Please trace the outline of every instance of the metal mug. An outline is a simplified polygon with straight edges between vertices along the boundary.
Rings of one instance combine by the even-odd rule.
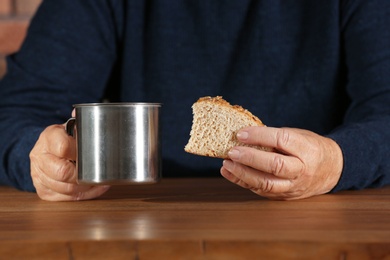
[[[161,104],[157,103],[87,103],[74,105],[75,111],[75,118],[70,118],[66,124],[66,131],[76,138],[77,150],[77,155],[76,166],[78,174],[78,183],[83,184],[107,184],[111,185],[120,184],[141,184],[154,183],[158,182],[161,177],[161,159],[160,126],[159,117]]]

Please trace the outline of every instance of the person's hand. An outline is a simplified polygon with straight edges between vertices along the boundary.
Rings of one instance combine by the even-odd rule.
[[[264,151],[253,148],[241,146],[232,148],[229,154],[230,160],[224,160],[221,170],[221,174],[230,181],[270,199],[288,200],[305,198],[326,193],[335,187],[341,175],[343,164],[343,157],[340,147],[331,139],[316,134],[310,131],[300,129],[290,128],[255,127],[247,127],[239,131],[237,135],[238,140],[243,143],[273,148],[275,152]]]
[[[77,184],[77,174],[74,161],[76,160],[76,146],[75,139],[67,134],[64,125],[51,125],[44,130],[30,153],[31,171],[31,176],[38,195],[41,199],[51,201],[62,201],[85,200],[92,199],[100,196],[108,190],[110,186],[90,186]]]

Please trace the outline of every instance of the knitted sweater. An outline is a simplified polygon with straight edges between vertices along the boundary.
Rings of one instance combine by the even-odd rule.
[[[8,57],[8,72],[0,83],[0,183],[26,190],[34,191],[30,175],[29,154],[41,131],[48,125],[62,123],[70,116],[73,104],[106,100],[128,102],[163,102],[162,117],[163,177],[178,176],[218,176],[221,160],[186,154],[183,149],[188,139],[192,121],[191,106],[200,96],[222,96],[231,103],[243,106],[259,117],[267,126],[304,128],[332,138],[340,145],[344,158],[344,166],[341,178],[334,190],[357,189],[382,186],[390,183],[390,21],[390,1],[386,0],[235,0],[229,1],[189,0],[185,1],[157,0],[146,1],[142,0],[46,0],[40,7],[29,28],[27,37],[19,52]]]

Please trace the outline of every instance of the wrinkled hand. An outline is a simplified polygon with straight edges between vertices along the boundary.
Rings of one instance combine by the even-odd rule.
[[[343,166],[343,157],[340,147],[331,139],[316,134],[306,130],[291,128],[253,127],[247,127],[239,131],[237,135],[238,140],[243,143],[273,148],[274,152],[263,151],[252,148],[241,146],[233,148],[229,153],[230,160],[224,160],[221,170],[221,174],[228,180],[252,191],[260,195],[271,199],[288,200],[305,198],[326,193],[330,191],[337,183],[340,177]]]
[[[53,125],[46,128],[41,134],[30,154],[31,170],[31,176],[38,195],[41,199],[51,201],[62,201],[85,200],[92,199],[100,196],[108,190],[110,186],[96,186],[78,185],[76,169],[74,162],[76,159],[76,146],[75,139],[66,133],[64,125]]]

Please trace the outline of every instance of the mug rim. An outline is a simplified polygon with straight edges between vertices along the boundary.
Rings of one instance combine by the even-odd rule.
[[[104,103],[100,103],[96,102],[98,103],[85,103],[73,104],[74,109],[75,108],[80,107],[96,107],[111,106],[116,107],[143,106],[148,106],[152,107],[154,106],[158,107],[162,106],[162,103],[150,102],[120,102]]]

